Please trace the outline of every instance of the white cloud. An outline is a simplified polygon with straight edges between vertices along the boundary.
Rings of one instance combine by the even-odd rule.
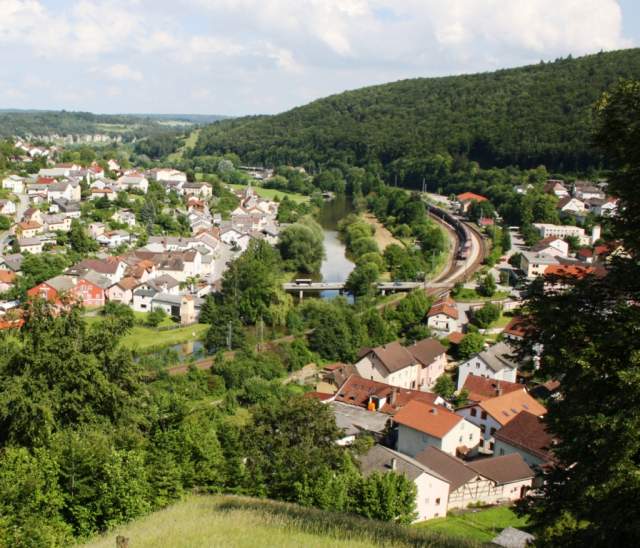
[[[100,72],[109,79],[119,81],[135,81],[139,82],[143,80],[143,76],[141,72],[133,69],[125,64],[115,64],[102,69],[96,68],[92,69],[92,72]]]
[[[155,108],[177,111],[191,108],[182,104],[185,97],[193,97],[203,109],[232,113],[281,110],[319,96],[349,88],[408,77],[487,70],[507,66],[632,45],[622,34],[622,12],[616,0],[361,0],[144,0],[59,0],[53,5],[44,0],[0,0],[0,64],[3,78],[24,82],[26,73],[50,84],[25,86],[26,94],[47,100],[46,88],[64,89],[70,83],[87,91],[75,99],[99,101],[103,93],[96,80],[139,82],[137,94],[108,92],[120,106],[116,110],[146,110],[146,104],[127,106],[126,101],[152,101]],[[78,108],[105,109],[90,105],[74,105]],[[59,96],[71,102],[73,95]],[[201,93],[215,88],[216,94]],[[206,109],[207,101],[217,103]]]

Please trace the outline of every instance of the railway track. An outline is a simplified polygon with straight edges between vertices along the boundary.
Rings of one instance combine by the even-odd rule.
[[[446,230],[450,238],[454,243],[449,260],[449,266],[435,278],[427,284],[426,291],[431,295],[439,297],[447,293],[456,283],[467,281],[480,267],[486,255],[486,248],[483,236],[475,227],[454,217],[442,209],[429,205],[428,210],[429,216]],[[463,257],[462,264],[457,258]]]

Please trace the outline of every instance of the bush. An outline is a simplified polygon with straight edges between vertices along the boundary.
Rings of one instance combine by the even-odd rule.
[[[157,327],[161,323],[167,318],[167,314],[162,308],[157,308],[148,313],[146,320],[146,324],[150,327]]]

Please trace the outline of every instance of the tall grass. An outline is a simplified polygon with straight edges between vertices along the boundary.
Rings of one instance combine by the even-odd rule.
[[[349,548],[363,548],[367,546],[463,548],[480,545],[435,532],[374,521],[351,515],[333,513],[274,501],[233,496],[190,496],[184,501],[157,512],[94,540],[85,545],[90,548],[114,548],[117,534],[130,538],[130,548],[165,547],[242,547],[265,546],[292,547],[296,546],[315,547],[331,546]]]

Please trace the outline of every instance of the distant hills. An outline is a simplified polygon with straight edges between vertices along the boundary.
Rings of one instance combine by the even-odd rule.
[[[442,160],[433,155],[448,155],[477,161],[484,167],[516,165],[527,169],[542,164],[555,171],[585,170],[600,163],[590,144],[593,105],[603,92],[619,79],[640,78],[640,49],[628,49],[486,73],[435,78],[419,78],[359,89],[331,96],[274,116],[258,116],[237,118],[214,123],[201,132],[193,154],[202,155],[235,152],[247,163],[270,165],[286,164],[323,165],[339,162],[361,165],[372,164],[382,165],[388,173],[416,172],[415,163]]]
[[[44,136],[56,134],[61,136],[74,135],[104,134],[126,138],[138,137],[156,133],[170,132],[198,125],[208,124],[226,118],[220,115],[173,114],[97,114],[86,112],[35,110],[0,109],[0,137],[8,137],[15,136],[22,137],[30,135]]]

